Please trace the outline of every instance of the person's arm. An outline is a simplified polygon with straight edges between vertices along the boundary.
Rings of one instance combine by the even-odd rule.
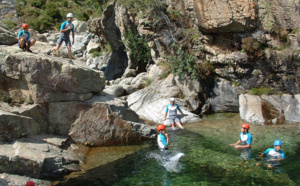
[[[241,143],[241,140],[239,140],[234,144],[230,144],[230,146],[235,146]]]
[[[67,28],[64,28],[66,24],[65,22],[61,25],[60,32],[60,33],[64,33],[72,29],[71,26]]]
[[[167,143],[167,146],[164,148],[168,148],[169,143],[169,139],[168,134],[165,134]]]
[[[176,104],[178,110],[183,116],[187,116],[187,114],[184,114],[180,108],[178,104]]]
[[[166,110],[164,118],[162,121],[165,121],[167,117],[168,111],[168,106],[170,105],[167,105],[166,108]]]

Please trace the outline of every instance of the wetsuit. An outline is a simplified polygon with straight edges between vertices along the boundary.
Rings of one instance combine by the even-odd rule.
[[[181,111],[181,110],[178,105],[179,104],[173,104],[175,105],[169,104],[166,107],[166,111],[168,114],[168,118],[167,116],[169,123],[169,124],[174,123],[176,123],[180,121],[177,115],[177,110]]]
[[[28,40],[28,44],[29,46],[30,44],[30,39],[29,41],[30,37],[30,33],[25,31],[26,30],[21,30],[18,34],[18,36],[16,37],[22,38],[26,38],[27,40],[27,41],[24,41],[24,47],[23,45],[24,50],[26,47],[26,43]],[[18,40],[18,45],[20,49],[21,47],[20,42]]]
[[[252,141],[252,136],[251,134],[247,132],[248,133],[242,133],[241,131],[240,135],[241,145],[251,145]],[[250,158],[251,156],[251,147],[249,148],[239,148],[239,149],[241,152],[241,157],[246,160]]]
[[[66,21],[62,23],[60,30],[67,29],[70,25],[72,28],[72,29],[67,31],[63,33],[62,32],[57,42],[57,45],[61,45],[64,40],[66,45],[67,46],[71,46],[71,43],[69,35],[70,35],[71,31],[74,32],[74,27],[73,23],[69,22],[70,21]]]
[[[264,153],[267,157],[266,161],[267,160],[272,159],[285,159],[285,155],[283,151],[279,150],[278,152],[275,148],[271,148],[267,149]],[[276,161],[271,161],[267,163],[271,164],[272,166],[276,166],[280,164]]]
[[[167,140],[165,136],[161,133],[159,135],[158,133],[157,139],[158,145],[160,149],[160,153],[163,159],[167,159],[169,158],[168,156],[170,153],[169,149],[164,147],[168,146],[167,145]]]

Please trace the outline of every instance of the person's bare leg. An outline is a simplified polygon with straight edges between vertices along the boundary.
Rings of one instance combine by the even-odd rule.
[[[177,121],[177,125],[180,127],[178,128],[183,128],[183,127],[180,121],[178,123]]]
[[[71,46],[67,46],[68,52],[68,54],[69,60],[72,60],[72,55]]]
[[[172,122],[171,125],[172,125],[172,129],[175,129],[175,122]]]
[[[29,48],[35,44],[36,43],[36,39],[32,39],[30,42]]]
[[[19,41],[21,49],[22,48],[24,48],[25,39],[23,38],[22,37]]]

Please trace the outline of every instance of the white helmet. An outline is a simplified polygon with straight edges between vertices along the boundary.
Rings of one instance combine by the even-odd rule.
[[[69,17],[73,18],[73,14],[72,13],[68,13],[66,17],[69,18]]]
[[[171,101],[175,101],[175,98],[171,97],[173,98],[168,99]]]

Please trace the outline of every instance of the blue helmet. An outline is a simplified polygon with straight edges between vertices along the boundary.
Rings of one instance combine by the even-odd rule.
[[[279,146],[280,145],[281,147],[282,143],[280,140],[275,140],[274,142],[274,146]]]

